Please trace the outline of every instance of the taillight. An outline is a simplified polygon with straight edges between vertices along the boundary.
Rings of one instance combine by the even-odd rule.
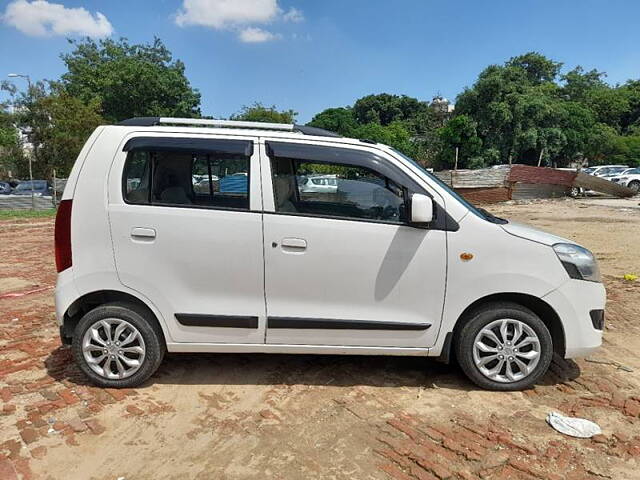
[[[59,204],[55,222],[55,255],[57,272],[61,272],[72,266],[71,230],[72,200],[62,200]]]

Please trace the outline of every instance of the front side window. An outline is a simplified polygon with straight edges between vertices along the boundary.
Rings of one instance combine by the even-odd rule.
[[[249,179],[250,151],[239,151],[238,147],[225,149],[223,141],[216,141],[215,148],[210,151],[195,150],[189,151],[189,145],[172,150],[164,146],[155,149],[153,145],[144,145],[129,152],[125,165],[123,179],[123,190],[125,199],[128,203],[221,208],[249,210]]]
[[[328,162],[298,158],[272,156],[271,161],[276,211],[282,213],[325,216],[367,220],[400,224],[407,222],[406,189],[387,177],[367,167],[335,162]]]

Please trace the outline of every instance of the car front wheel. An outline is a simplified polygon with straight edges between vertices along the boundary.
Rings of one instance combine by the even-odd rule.
[[[553,345],[550,332],[540,318],[529,309],[514,303],[494,303],[483,307],[472,313],[460,331],[456,343],[456,353],[458,361],[465,374],[480,387],[491,390],[520,390],[530,387],[547,371],[553,355]]]

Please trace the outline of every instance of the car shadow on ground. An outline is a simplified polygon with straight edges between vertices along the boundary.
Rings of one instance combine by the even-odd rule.
[[[468,391],[479,390],[465,376],[455,362],[448,365],[423,357],[326,355],[249,354],[167,354],[157,372],[141,388],[159,384],[179,385],[305,385],[350,387],[354,386],[440,388]],[[45,360],[45,366],[49,375],[59,381],[67,381],[77,385],[92,385],[75,363],[69,347],[57,347]],[[548,373],[539,381],[537,385],[553,385],[570,381],[580,376],[580,368],[575,362],[555,357]]]

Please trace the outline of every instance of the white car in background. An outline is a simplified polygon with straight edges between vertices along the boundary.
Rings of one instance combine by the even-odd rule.
[[[586,168],[581,171],[594,176],[602,177],[610,175],[616,175],[621,173],[630,167],[626,165],[600,165]]]
[[[300,193],[336,193],[338,189],[337,175],[310,175],[301,178],[299,183]]]
[[[640,193],[640,167],[628,169],[621,174],[610,178],[610,180],[621,185],[629,188],[633,190],[637,193]]]

